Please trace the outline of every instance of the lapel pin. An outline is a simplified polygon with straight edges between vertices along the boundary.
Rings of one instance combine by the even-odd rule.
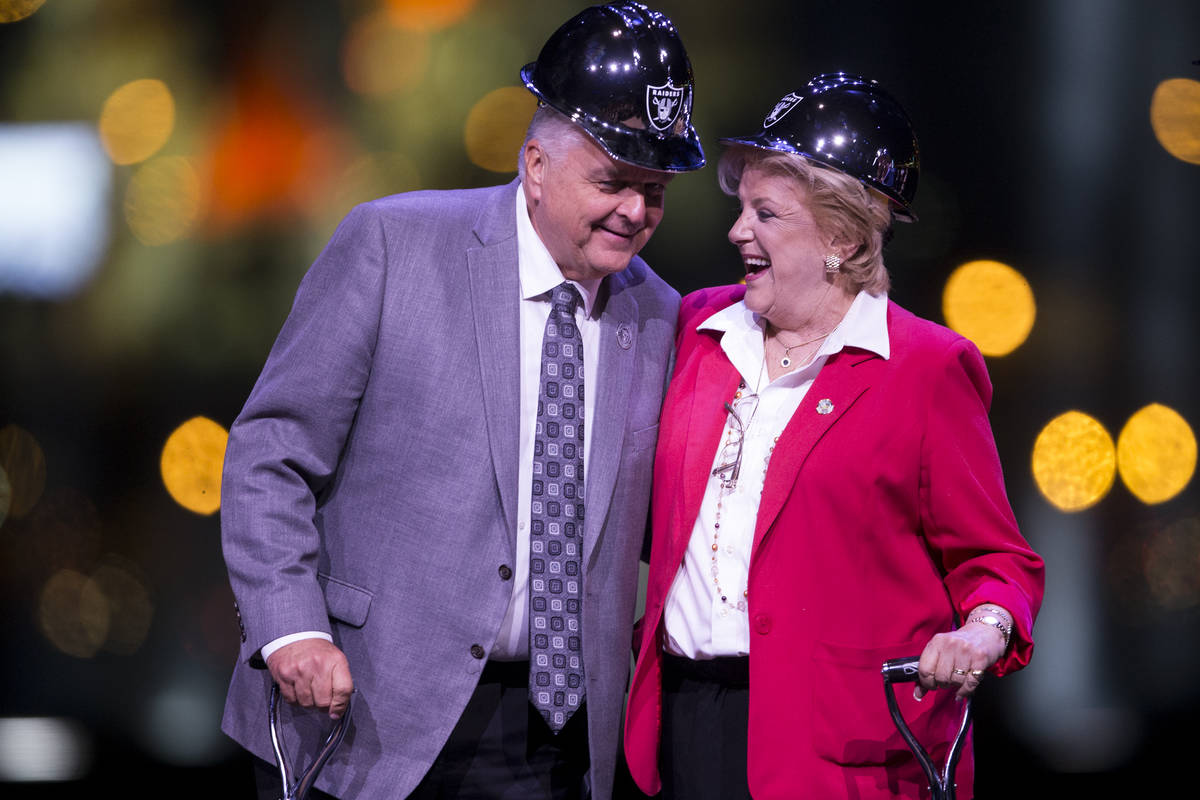
[[[817,404],[816,409],[818,414],[825,415],[832,413],[834,406],[829,398],[822,398]]]
[[[618,326],[616,333],[617,342],[621,348],[626,350],[631,349],[633,337],[631,330],[627,324],[622,324]]]

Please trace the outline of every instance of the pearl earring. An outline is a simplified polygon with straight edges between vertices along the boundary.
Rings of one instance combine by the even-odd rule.
[[[825,270],[826,272],[831,274],[839,271],[842,261],[841,257],[836,254],[829,254],[824,258]]]

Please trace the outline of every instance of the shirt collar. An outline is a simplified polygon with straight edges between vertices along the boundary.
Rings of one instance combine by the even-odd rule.
[[[516,196],[516,210],[520,291],[522,299],[529,300],[545,295],[564,281],[564,276],[532,225],[529,215],[522,183],[518,185]],[[582,299],[585,316],[590,318],[602,279],[590,279],[581,281],[568,281],[579,289]]]
[[[846,347],[855,347],[873,352],[885,359],[890,358],[890,342],[887,327],[887,311],[888,299],[886,293],[872,295],[864,290],[859,292],[841,321],[819,349],[818,355],[830,355]],[[764,324],[758,314],[749,310],[742,300],[717,312],[706,319],[697,326],[697,330],[713,330],[741,338],[757,337],[761,342]]]

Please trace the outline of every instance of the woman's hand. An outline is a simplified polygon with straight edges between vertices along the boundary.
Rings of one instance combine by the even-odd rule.
[[[978,687],[986,670],[1002,657],[1007,648],[1007,638],[1005,632],[994,626],[980,621],[969,621],[957,630],[935,635],[924,648],[918,664],[919,682],[914,691],[914,698],[920,701],[927,692],[938,688],[957,687],[956,695],[959,699],[971,696]],[[1001,613],[1007,619],[1011,631],[1011,616],[994,605],[988,605],[989,610]]]

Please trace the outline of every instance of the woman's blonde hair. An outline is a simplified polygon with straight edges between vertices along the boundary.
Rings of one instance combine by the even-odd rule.
[[[846,289],[854,294],[864,289],[875,296],[889,289],[890,279],[883,262],[882,248],[892,223],[892,217],[887,198],[869,189],[857,179],[798,155],[734,144],[722,154],[718,168],[719,185],[726,194],[736,196],[741,178],[746,170],[752,168],[769,175],[791,178],[803,192],[820,232],[830,237],[858,244],[857,250],[840,265],[840,275]]]

